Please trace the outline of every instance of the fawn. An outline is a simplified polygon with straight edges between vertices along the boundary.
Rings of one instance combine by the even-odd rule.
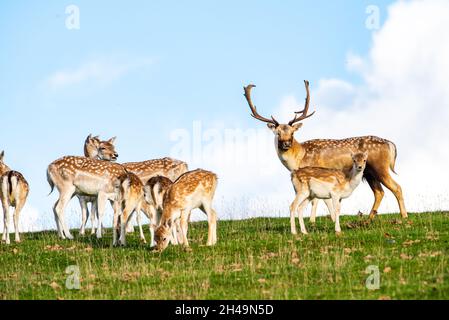
[[[169,178],[162,176],[157,176],[152,178],[148,181],[144,187],[144,192],[145,202],[149,210],[144,211],[149,213],[150,224],[151,244],[153,246],[155,245],[154,238],[154,234],[156,229],[159,225],[163,211],[163,202],[165,195],[173,183]],[[174,235],[174,244],[177,244],[177,240]]]
[[[9,208],[14,207],[15,209],[13,219],[14,219],[15,239],[16,242],[20,242],[19,225],[19,219],[20,213],[24,206],[28,196],[29,191],[29,187],[28,183],[21,173],[16,171],[12,171],[3,163],[4,153],[3,150],[0,154],[0,199],[2,203],[4,218],[4,227],[2,239],[6,244],[10,244],[9,229]]]
[[[295,217],[295,212],[298,212],[298,217],[300,225],[301,233],[307,234],[303,218],[303,210],[311,200],[319,199],[332,200],[330,208],[331,214],[335,220],[335,230],[337,234],[341,233],[339,220],[341,200],[349,197],[360,183],[362,180],[368,157],[368,152],[352,154],[352,159],[353,163],[351,167],[343,170],[314,167],[305,167],[292,172],[291,177],[296,194],[296,198],[290,207],[290,214],[291,230],[292,234],[296,234]]]
[[[120,236],[119,241],[121,245],[126,245],[126,229],[133,212],[140,212],[144,199],[143,183],[141,181],[138,176],[130,172],[126,172],[115,179],[113,183],[115,191],[114,211],[113,228],[113,246],[117,245],[117,231],[120,230]],[[141,228],[140,218],[139,220],[139,227]]]
[[[216,190],[218,179],[214,173],[204,170],[198,169],[183,174],[178,178],[168,190],[164,198],[163,205],[163,211],[160,224],[156,231],[155,235],[156,247],[158,251],[162,251],[166,249],[169,244],[170,240],[177,241],[173,238],[173,228],[178,227],[180,232],[179,242],[188,248],[189,245],[187,237],[189,219],[192,210],[198,208],[207,214],[209,227],[207,245],[210,246],[215,245],[217,241],[216,228],[216,222],[217,216],[215,211],[212,207],[213,198]]]

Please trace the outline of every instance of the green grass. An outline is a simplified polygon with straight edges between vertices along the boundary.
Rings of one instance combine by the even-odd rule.
[[[391,299],[449,299],[449,213],[437,213],[412,214],[408,222],[399,221],[398,215],[381,215],[370,225],[362,225],[359,217],[342,217],[343,234],[340,238],[335,236],[332,223],[327,217],[319,218],[314,228],[307,224],[310,234],[306,236],[291,236],[288,219],[261,218],[242,221],[220,221],[218,227],[219,243],[213,248],[203,246],[207,237],[207,223],[192,223],[190,229],[191,251],[171,246],[162,254],[151,251],[147,245],[140,244],[136,234],[128,235],[128,248],[110,248],[111,234],[110,229],[104,239],[98,240],[93,237],[77,238],[73,241],[59,240],[54,232],[46,232],[23,235],[24,243],[0,246],[0,299]],[[71,264],[80,268],[81,286],[80,290],[68,290],[65,285],[66,277],[65,270]],[[379,290],[369,291],[364,284],[368,275],[365,271],[371,264],[379,267],[381,277]],[[351,229],[348,224],[357,227]]]

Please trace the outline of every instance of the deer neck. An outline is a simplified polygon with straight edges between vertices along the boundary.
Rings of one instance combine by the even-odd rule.
[[[280,148],[277,141],[275,141],[278,156],[281,162],[289,171],[293,171],[299,169],[302,160],[305,154],[305,151],[301,144],[295,139],[293,139],[292,145],[289,150],[284,150]]]
[[[360,183],[362,180],[364,172],[363,170],[361,171],[357,171],[355,167],[353,166],[348,173],[347,176],[349,179],[349,185],[352,190],[356,188]]]

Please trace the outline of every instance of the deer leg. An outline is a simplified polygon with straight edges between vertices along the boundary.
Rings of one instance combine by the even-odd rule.
[[[302,193],[297,193],[297,194],[293,202],[290,206],[290,216],[291,232],[294,236],[297,234],[295,218],[295,215],[297,211],[299,206],[308,198],[309,194],[304,192]]]
[[[7,245],[8,244],[10,243],[9,232],[9,204],[5,196],[2,195],[2,199],[3,215],[4,213],[3,219],[4,227],[3,232],[2,241],[5,241]],[[2,193],[5,194],[6,196],[6,193]]]
[[[182,242],[183,240],[181,234],[181,228],[180,219],[177,219],[174,223],[173,221],[173,225],[171,229],[172,236],[171,243],[176,246],[183,243]]]
[[[26,199],[22,197],[17,201],[14,213],[14,217],[15,237],[15,241],[16,243],[20,243],[21,242],[19,230],[19,220],[20,214],[25,204]]]
[[[216,231],[217,219],[217,215],[215,211],[212,207],[210,202],[206,202],[199,208],[207,215],[208,219],[208,237],[207,244],[208,246],[212,246],[216,244],[217,240]]]
[[[181,215],[180,222],[181,231],[182,241],[182,245],[186,247],[189,247],[189,244],[187,236],[188,230],[188,215],[183,212]]]
[[[121,222],[120,237],[119,241],[122,246],[126,246],[126,237],[128,224],[129,224],[134,212],[134,208],[130,207],[132,206],[125,205],[125,208],[122,213],[121,218]]]
[[[378,180],[371,176],[367,176],[365,177],[368,183],[374,194],[374,203],[369,216],[370,219],[374,219],[377,214],[377,211],[380,205],[385,193],[380,182]]]
[[[157,212],[154,206],[152,205],[148,205],[145,210],[148,218],[149,218],[150,222],[149,224],[150,238],[151,238],[150,241],[151,246],[156,246],[154,238],[155,231],[158,225],[159,225],[159,221],[157,216]]]
[[[72,240],[73,238],[65,222],[64,216],[65,210],[67,205],[71,199],[75,191],[75,186],[71,186],[66,188],[67,189],[60,192],[62,192],[55,207],[56,214],[57,214],[60,226],[62,229],[63,235],[68,239]]]
[[[89,212],[88,214],[87,202],[85,197],[79,196],[78,197],[80,203],[82,216],[82,222],[79,234],[82,236],[84,236],[85,232],[85,227],[87,223]]]
[[[96,234],[98,239],[102,238],[102,220],[105,212],[105,208],[108,197],[105,193],[101,192],[98,194],[97,201],[97,207],[98,213],[97,211],[98,217]]]
[[[129,214],[129,223],[127,225],[126,232],[129,233],[134,233],[134,226],[132,222],[132,219],[134,215],[134,212],[131,212],[130,216]],[[138,215],[139,215],[139,213],[135,213]]]
[[[340,234],[341,233],[340,220],[340,213],[341,203],[339,198],[334,196],[333,198],[332,196],[332,202],[334,210],[335,220],[335,230],[336,234]]]
[[[305,226],[303,215],[304,209],[306,208],[310,201],[307,199],[306,199],[302,201],[302,202],[297,208],[298,218],[300,226],[301,233],[304,234],[308,234],[308,233]]]
[[[380,182],[392,192],[395,196],[398,202],[399,207],[402,218],[404,219],[408,218],[408,215],[405,206],[402,190],[401,186],[400,186],[389,174],[382,177],[381,176]]]
[[[98,203],[96,198],[92,203],[91,206],[91,235],[94,235],[96,230],[95,225],[97,219],[98,221]]]
[[[296,196],[294,201],[293,202],[290,206],[290,218],[291,230],[291,234],[296,235],[297,233],[295,217],[296,208],[297,208],[299,204],[299,200],[298,196]]]
[[[314,199],[310,202],[312,202],[312,209],[310,218],[310,222],[313,224],[317,223],[316,222],[317,209],[319,201],[318,199]]]
[[[324,201],[326,205],[332,220],[334,223],[336,220],[335,214],[334,212],[332,199],[324,199]]]
[[[141,219],[141,215],[142,207],[140,202],[135,211],[136,211],[137,217],[137,221],[139,229],[139,233],[141,241],[146,244],[147,243],[145,238],[142,226]]]
[[[114,201],[113,208],[114,213],[113,214],[113,222],[112,226],[113,238],[113,246],[116,246],[117,244],[117,239],[119,216],[120,212],[119,209],[120,203],[119,205],[118,201]]]
[[[7,197],[7,183],[6,179],[0,179],[0,199],[2,204],[2,208],[4,223],[4,225],[2,237],[2,241],[6,241],[6,238],[7,226],[5,222],[6,216],[8,213],[9,205]]]
[[[58,235],[61,239],[65,239],[65,237],[63,231],[63,230],[59,217],[57,213],[56,208],[59,202],[59,200],[57,200],[53,206],[53,209],[55,221],[57,227]]]

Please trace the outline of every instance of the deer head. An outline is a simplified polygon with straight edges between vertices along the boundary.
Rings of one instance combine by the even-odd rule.
[[[244,95],[252,112],[251,116],[256,119],[261,121],[267,123],[268,128],[272,130],[275,135],[276,140],[278,148],[283,151],[288,151],[292,147],[294,139],[294,135],[297,130],[303,126],[300,122],[312,116],[315,112],[308,114],[309,107],[310,101],[309,82],[304,80],[307,94],[305,101],[305,105],[303,110],[295,112],[295,116],[291,121],[286,124],[280,124],[272,115],[270,119],[261,116],[258,114],[257,109],[253,104],[251,98],[251,89],[257,86],[251,84],[245,87],[244,88]]]
[[[353,166],[354,170],[358,171],[356,172],[361,172],[365,170],[368,157],[368,152],[366,151],[362,153],[360,153],[352,154]]]
[[[86,139],[84,147],[84,153],[86,157],[94,159],[109,161],[116,161],[118,157],[118,153],[115,150],[114,144],[116,137],[114,137],[106,141],[100,140],[98,136],[92,137],[91,133]]]
[[[172,233],[171,231],[174,226],[173,225],[173,221],[170,219],[160,225],[156,230],[154,238],[155,238],[156,246],[156,250],[160,252],[161,252],[167,248],[170,242],[171,236],[172,238]]]

